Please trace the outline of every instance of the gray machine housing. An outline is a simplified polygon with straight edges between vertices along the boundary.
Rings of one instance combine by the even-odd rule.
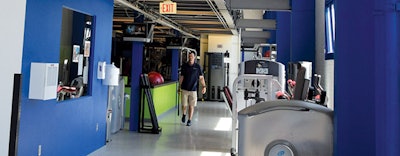
[[[239,66],[240,68],[239,75],[248,74],[254,74],[271,75],[277,78],[277,79],[281,86],[281,90],[285,90],[285,83],[286,85],[285,76],[285,66],[281,63],[275,61],[260,59],[256,59],[258,60],[248,60],[240,63]]]
[[[239,156],[278,156],[328,156],[333,155],[333,110],[325,107],[304,101],[294,100],[277,100],[264,102],[245,108],[238,113],[239,124],[238,145],[238,150]]]
[[[207,80],[206,78],[207,84],[207,93],[206,91],[207,96],[207,100],[218,101],[223,100],[223,96],[222,98],[221,93],[223,91],[223,87],[225,86],[226,73],[226,69],[224,65],[224,53],[214,53],[208,52],[206,53],[207,59],[207,74],[206,72]],[[201,89],[201,88],[202,87],[198,88]],[[198,92],[201,93],[201,91]]]

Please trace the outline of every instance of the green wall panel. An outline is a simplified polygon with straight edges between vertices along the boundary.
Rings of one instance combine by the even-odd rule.
[[[173,108],[177,105],[180,100],[179,96],[177,93],[177,82],[173,82],[165,84],[157,86],[153,88],[151,88],[151,91],[153,99],[155,111],[157,116],[159,116],[164,113]],[[145,106],[144,115],[145,119],[150,119],[149,112],[146,98],[145,101]],[[142,99],[143,101],[143,96]]]

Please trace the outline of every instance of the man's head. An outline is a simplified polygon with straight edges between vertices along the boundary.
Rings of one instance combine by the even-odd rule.
[[[196,57],[196,53],[192,51],[189,53],[189,64],[194,64]]]

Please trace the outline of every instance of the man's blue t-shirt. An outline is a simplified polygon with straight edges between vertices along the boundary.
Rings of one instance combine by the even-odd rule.
[[[195,63],[192,65],[188,64],[190,63],[186,63],[181,66],[181,76],[183,76],[183,81],[180,88],[189,91],[197,91],[199,76],[203,75],[203,73],[199,64]]]

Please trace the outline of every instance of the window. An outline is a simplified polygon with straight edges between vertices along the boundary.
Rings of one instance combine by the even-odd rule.
[[[90,62],[90,58],[92,49],[91,47],[92,25],[93,17],[82,13],[65,8],[63,8],[62,15],[62,19],[60,47],[60,56],[58,78],[57,100],[61,101],[69,99],[78,98],[89,94],[88,79],[89,68]]]
[[[328,1],[327,3],[326,1],[325,17],[326,21],[325,22],[326,42],[326,48],[325,59],[334,59],[335,45],[335,7],[333,1]]]

